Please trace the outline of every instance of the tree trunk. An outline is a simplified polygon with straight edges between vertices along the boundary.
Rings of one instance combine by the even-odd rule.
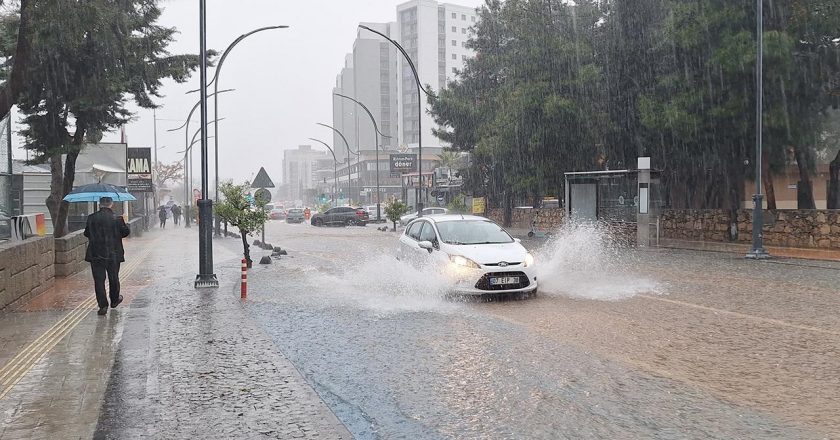
[[[20,0],[20,20],[18,28],[17,44],[15,50],[12,60],[12,67],[8,80],[0,86],[0,119],[5,118],[16,103],[19,95],[24,83],[25,75],[31,56],[31,44],[30,25],[32,8],[30,5],[30,0]]]
[[[506,227],[510,227],[512,222],[513,196],[513,192],[509,190],[504,192],[504,197],[503,226]]]
[[[66,224],[62,224],[58,223],[59,215],[59,206],[63,203],[62,198],[65,196],[61,195],[63,187],[63,166],[60,156],[53,156],[49,158],[51,177],[50,188],[50,194],[45,201],[53,224],[54,234],[55,237],[60,237],[66,234]]]
[[[827,202],[827,209],[840,209],[840,150],[834,159],[830,162],[829,169],[829,182]]]
[[[769,210],[776,210],[777,208],[774,185],[770,167],[769,152],[765,148],[762,155],[762,182],[766,194],[767,208]]]
[[[247,268],[252,268],[252,261],[250,257],[250,246],[247,241],[247,237],[248,233],[240,229],[241,237],[243,245],[243,255],[246,261]]]
[[[797,185],[797,208],[801,210],[804,209],[816,209],[814,200],[812,183],[805,151],[800,147],[797,146],[793,148],[799,171],[800,179]]]
[[[57,238],[62,237],[68,233],[67,220],[70,205],[62,199],[73,190],[76,168],[76,161],[81,151],[85,130],[85,123],[77,120],[77,130],[73,137],[62,168],[60,152],[50,157],[51,173],[50,195],[47,199],[47,206],[52,218],[54,229],[53,235]]]

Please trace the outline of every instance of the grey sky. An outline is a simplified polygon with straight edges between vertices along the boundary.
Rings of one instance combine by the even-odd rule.
[[[316,122],[332,123],[331,95],[336,75],[343,65],[345,53],[351,52],[358,22],[396,21],[396,0],[208,0],[208,47],[221,51],[239,35],[259,27],[278,24],[290,25],[290,29],[270,31],[255,35],[238,45],[225,62],[220,81],[220,88],[235,88],[236,92],[220,95],[220,117],[227,118],[220,123],[220,174],[223,179],[233,178],[238,181],[248,178],[264,165],[277,184],[282,167],[282,149],[310,143],[306,138],[315,137],[330,141],[333,137],[327,129],[316,126]],[[197,88],[199,78],[197,72],[189,82],[181,85],[169,81],[162,90],[165,95],[157,112],[159,160],[169,163],[178,160],[176,152],[184,149],[184,132],[170,133],[165,130],[181,125],[198,94],[185,95],[186,91]],[[171,46],[171,53],[198,53],[198,2],[194,0],[163,0],[165,10],[160,23],[179,29],[178,41]],[[142,110],[136,113],[136,120],[126,126],[129,145],[133,147],[153,146],[153,120],[151,111]],[[467,6],[479,6],[483,0],[459,0],[451,2]],[[119,133],[106,134],[105,141],[119,141]],[[191,129],[199,127],[197,111]],[[212,120],[212,104],[208,116]],[[200,163],[196,154],[194,164]]]

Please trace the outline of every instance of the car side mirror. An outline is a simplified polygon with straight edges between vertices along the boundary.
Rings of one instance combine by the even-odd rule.
[[[522,240],[519,238],[514,238],[514,241],[517,243],[521,243]]]
[[[422,241],[418,243],[419,247],[428,251],[431,253],[432,252],[434,248],[434,244],[430,241]]]

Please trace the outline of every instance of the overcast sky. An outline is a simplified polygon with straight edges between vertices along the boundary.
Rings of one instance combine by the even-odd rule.
[[[223,179],[231,178],[241,181],[252,176],[261,166],[265,166],[275,183],[279,184],[282,161],[282,150],[309,143],[308,137],[333,139],[328,129],[316,126],[317,122],[332,123],[331,95],[336,76],[343,65],[345,53],[351,52],[358,22],[384,22],[396,20],[396,7],[403,0],[208,0],[208,47],[220,52],[239,35],[259,27],[281,24],[289,25],[290,29],[267,31],[253,36],[239,44],[227,58],[220,78],[220,88],[236,88],[234,92],[220,95],[220,117],[227,118],[220,123],[220,174]],[[158,157],[163,163],[179,160],[177,152],[184,149],[184,132],[168,133],[167,129],[179,127],[197,98],[198,94],[184,95],[187,91],[197,88],[198,72],[185,84],[166,82],[158,111]],[[172,53],[198,53],[198,0],[162,0],[161,5],[165,8],[160,24],[177,28],[181,32],[170,48]],[[153,143],[153,119],[151,110],[138,110],[134,121],[125,127],[130,147],[151,147]],[[483,0],[459,0],[450,2],[474,7],[482,4]],[[104,141],[119,141],[119,133],[107,134]],[[199,126],[197,111],[190,131]],[[22,158],[23,153],[17,150],[15,158]],[[211,104],[208,119],[213,117]],[[200,163],[196,154],[195,167]]]

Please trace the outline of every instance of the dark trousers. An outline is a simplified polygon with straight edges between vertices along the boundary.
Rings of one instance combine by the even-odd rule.
[[[120,290],[119,272],[120,268],[120,262],[115,261],[109,262],[91,262],[91,269],[94,280],[94,285],[97,301],[100,308],[109,307],[108,296],[112,304],[119,298]],[[109,285],[109,295],[106,296],[105,284],[106,274],[108,279]]]
[[[165,228],[166,222],[166,218],[161,218],[160,221],[160,228]]]

